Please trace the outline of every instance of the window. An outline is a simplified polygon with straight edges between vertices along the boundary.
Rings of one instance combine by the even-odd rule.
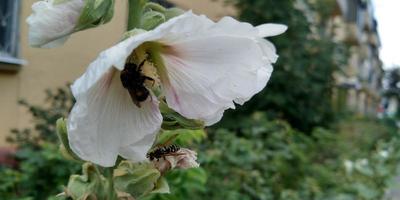
[[[19,16],[20,0],[1,0],[0,3],[0,62],[4,63],[17,64],[23,64],[22,60],[18,59],[19,55]]]

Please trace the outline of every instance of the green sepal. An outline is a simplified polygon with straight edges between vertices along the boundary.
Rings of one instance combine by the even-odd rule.
[[[163,116],[163,120],[162,127],[165,130],[187,129],[193,130],[202,129],[205,127],[204,122],[200,120],[188,119],[184,117],[178,113],[168,107],[164,101],[160,101],[160,110]]]
[[[75,200],[80,200],[103,199],[109,199],[109,191],[110,184],[106,179],[93,164],[89,163],[85,163],[82,167],[83,175],[72,175],[69,180],[67,187],[65,190],[65,195]],[[116,195],[115,197],[112,199],[116,199]]]
[[[162,13],[155,11],[149,11],[144,13],[141,19],[141,28],[145,30],[151,30],[155,28],[166,21],[166,17]]]
[[[132,197],[137,198],[142,197],[152,192],[157,192],[169,193],[169,188],[167,182],[160,182],[161,174],[151,163],[132,163],[128,161],[122,161],[114,171],[114,182],[116,190],[130,194]]]
[[[68,137],[66,125],[66,120],[62,118],[61,118],[57,120],[56,125],[56,131],[59,139],[61,143],[60,146],[60,150],[63,156],[66,158],[71,160],[82,161],[72,150],[70,147],[68,139]]]
[[[174,17],[176,17],[184,13],[185,11],[181,9],[175,7],[171,8],[168,8],[168,9],[159,4],[153,2],[149,2],[145,5],[145,9],[148,10],[152,11],[156,11],[163,14],[165,17],[165,21],[166,21]]]
[[[185,11],[181,9],[177,8],[173,7],[175,8],[171,8],[167,9],[166,10],[164,13],[166,20],[166,21],[170,19],[178,16],[183,14]]]
[[[127,39],[136,35],[146,32],[146,30],[140,29],[135,29],[137,28],[133,29],[124,33],[122,39],[123,40]]]
[[[165,178],[161,177],[162,178],[159,178],[155,185],[154,189],[150,192],[154,194],[157,193],[162,194],[166,194],[170,193],[170,189],[167,181]]]
[[[206,138],[206,133],[204,129],[193,130],[183,129],[180,129],[171,131],[164,130],[158,134],[157,139],[155,143],[156,146],[160,146],[169,145],[166,143],[174,143],[183,144],[187,145],[195,142],[199,142],[205,138]]]
[[[112,19],[114,12],[114,0],[86,0],[85,5],[80,16],[77,24],[74,30],[75,32],[87,29],[96,27],[102,24],[104,24],[108,22]]]

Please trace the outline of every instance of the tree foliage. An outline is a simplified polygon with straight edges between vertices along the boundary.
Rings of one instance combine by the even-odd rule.
[[[257,95],[253,99],[237,110],[229,112],[229,116],[225,116],[222,126],[227,127],[238,128],[238,123],[255,111],[264,111],[268,112],[269,117],[274,119],[278,118],[286,120],[295,128],[307,132],[316,126],[328,126],[334,119],[335,112],[332,108],[332,90],[334,86],[333,73],[337,70],[339,65],[347,61],[343,45],[334,41],[329,31],[326,19],[332,12],[332,1],[315,1],[311,4],[304,1],[304,6],[297,4],[302,1],[290,0],[237,0],[232,1],[239,11],[239,19],[255,25],[271,22],[285,24],[289,27],[286,33],[271,39],[276,46],[279,57],[278,61],[274,66],[274,71],[268,84],[264,91]]]

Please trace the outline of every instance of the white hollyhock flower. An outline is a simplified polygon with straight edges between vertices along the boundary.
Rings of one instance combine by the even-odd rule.
[[[29,26],[29,42],[31,46],[35,47],[39,47],[50,48],[62,45],[69,37],[71,33],[73,33],[84,6],[85,4],[84,0],[67,0],[63,1],[49,0],[39,1],[32,5],[32,9],[33,13],[27,18],[27,22]]]
[[[86,29],[95,27],[110,21],[113,15],[114,4],[114,0],[44,0],[36,2],[32,6],[33,13],[26,19],[29,26],[29,42],[32,47],[49,48],[57,47],[65,43],[72,33]]]
[[[188,12],[162,24],[152,31],[138,31],[139,33],[102,52],[98,58],[89,66],[85,74],[78,79],[72,86],[72,92],[77,101],[69,117],[68,130],[70,145],[73,151],[83,159],[105,166],[113,166],[118,155],[137,162],[145,159],[145,152],[150,148],[162,122],[162,118],[157,105],[157,99],[151,95],[144,101],[137,103],[139,107],[133,103],[128,91],[123,86],[119,77],[126,64],[127,59],[142,57],[155,66],[160,81],[161,89],[168,106],[187,118],[203,120],[208,125],[218,122],[227,108],[234,108],[234,103],[242,104],[265,87],[272,72],[272,64],[277,58],[273,44],[261,38],[268,36],[272,36],[282,33],[286,30],[286,26],[273,24],[267,24],[255,27],[247,23],[241,23],[230,17],[226,17],[215,23],[204,16],[200,16]],[[137,59],[136,64],[141,63]]]

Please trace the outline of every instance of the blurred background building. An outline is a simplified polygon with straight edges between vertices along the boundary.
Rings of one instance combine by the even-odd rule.
[[[97,56],[99,52],[115,43],[125,29],[126,7],[126,1],[116,1],[115,17],[110,23],[98,28],[75,34],[63,47],[51,50],[45,49],[37,49],[29,47],[27,38],[28,34],[28,27],[24,20],[31,14],[31,6],[36,0],[1,0],[0,5],[0,121],[0,146],[5,144],[5,139],[11,128],[22,128],[31,122],[26,110],[18,105],[18,100],[25,99],[34,104],[41,104],[45,95],[44,90],[48,88],[55,88],[71,82],[84,72],[87,65]],[[378,54],[380,44],[372,7],[370,1],[354,0],[336,0],[337,9],[332,14],[332,34],[339,41],[345,41],[351,55],[347,65],[342,67],[341,71],[335,75],[339,88],[336,96],[340,109],[347,109],[365,115],[374,115],[379,104],[379,92],[381,87],[382,69]],[[157,2],[167,5],[176,5],[184,9],[191,9],[195,12],[205,14],[215,20],[227,15],[235,16],[236,12],[234,8],[224,5],[223,1],[201,0],[170,0],[169,2],[158,0]]]
[[[374,16],[374,11],[371,1],[367,0],[336,0],[336,9],[332,16],[332,30],[337,41],[345,42],[348,46],[349,60],[346,66],[342,66],[340,71],[335,74],[338,86],[339,86],[338,97],[339,108],[349,110],[364,115],[374,116],[379,106],[380,100],[380,94],[382,86],[382,80],[383,74],[382,63],[379,57],[380,40],[377,30],[377,22]]]

